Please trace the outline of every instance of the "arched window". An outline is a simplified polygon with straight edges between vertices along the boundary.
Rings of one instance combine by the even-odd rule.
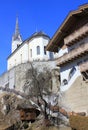
[[[69,74],[69,78],[68,79],[70,80],[76,71],[76,69],[77,68],[73,67],[70,72]]]
[[[40,46],[37,46],[37,55],[41,54],[40,53]]]
[[[65,78],[62,83],[62,85],[67,85],[68,83],[68,82]]]
[[[44,53],[46,56],[46,46],[44,46]]]

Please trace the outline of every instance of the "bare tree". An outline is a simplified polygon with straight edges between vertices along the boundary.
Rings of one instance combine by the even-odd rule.
[[[39,72],[36,68],[34,68],[32,63],[30,63],[31,65],[31,67],[27,73],[27,75],[30,75],[29,83],[28,80],[26,85],[25,83],[23,90],[24,88],[24,92],[26,91],[29,96],[32,97],[32,101],[33,99],[34,98],[37,104],[41,110],[42,113],[45,119],[49,118],[48,117],[47,110],[47,108],[49,108],[48,102],[46,101],[45,97],[51,94],[52,83],[51,78],[51,73],[46,67],[43,72]]]

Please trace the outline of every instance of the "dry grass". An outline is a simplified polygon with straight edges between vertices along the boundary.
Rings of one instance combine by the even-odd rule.
[[[43,119],[41,120],[35,121],[35,122],[31,124],[30,128],[27,130],[71,130],[71,128],[69,127],[63,127],[65,126],[61,127],[57,127],[52,125],[48,126],[45,126],[44,124],[44,120]]]
[[[70,124],[72,128],[79,130],[88,130],[88,117],[78,116],[70,116]]]

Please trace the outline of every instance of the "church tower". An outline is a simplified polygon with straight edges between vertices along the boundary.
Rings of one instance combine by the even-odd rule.
[[[14,36],[13,34],[12,39],[12,52],[13,52],[18,48],[16,47],[20,47],[18,46],[22,43],[22,39],[19,31],[18,18],[16,18],[16,23]]]

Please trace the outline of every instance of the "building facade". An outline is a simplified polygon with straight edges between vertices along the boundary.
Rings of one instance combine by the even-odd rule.
[[[12,40],[12,52],[10,56],[8,57],[7,62],[7,70],[9,70],[13,68],[13,67],[23,63],[34,61],[40,61],[49,60],[53,58],[53,53],[46,51],[46,47],[49,41],[50,41],[50,37],[41,31],[39,32],[34,33],[33,35],[24,41],[22,41],[21,35],[20,35],[18,23],[18,19],[17,18],[16,23],[15,34],[13,35]]]
[[[88,4],[87,4],[80,6],[77,10],[70,12],[60,27],[54,35],[51,40],[47,46],[47,50],[49,51],[56,52],[59,50],[59,56],[57,60],[57,66],[61,67],[60,68],[60,89],[64,94],[64,99],[63,101],[66,106],[66,104],[72,108],[73,109],[77,111],[78,110],[82,111],[83,110],[87,112],[88,105],[88,101],[85,101],[88,96],[88,82],[87,84],[88,76]]]

